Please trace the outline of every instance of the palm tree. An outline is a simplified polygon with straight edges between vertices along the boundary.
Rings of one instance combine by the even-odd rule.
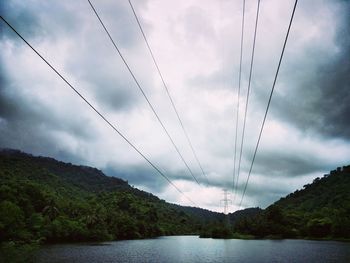
[[[54,205],[56,205],[53,199],[51,199],[48,205],[45,206],[42,211],[43,215],[49,216],[48,217],[51,222],[52,221],[58,216],[59,212],[58,208]]]

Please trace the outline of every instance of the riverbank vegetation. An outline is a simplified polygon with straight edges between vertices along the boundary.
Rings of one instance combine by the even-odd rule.
[[[286,238],[332,239],[343,240],[350,239],[350,166],[344,166],[325,175],[321,178],[317,178],[310,184],[304,185],[303,189],[296,191],[281,199],[258,214],[254,216],[246,216],[234,224],[234,231],[244,234],[249,234],[259,238],[273,237]]]
[[[193,234],[213,238],[294,238],[337,239],[350,240],[350,167],[343,167],[321,178],[317,178],[311,183],[281,199],[266,209],[251,208],[236,212],[227,216],[203,209],[170,204],[149,193],[136,189],[121,179],[104,175],[101,171],[95,168],[64,163],[47,157],[37,157],[14,150],[0,150],[0,258],[9,263],[8,257],[13,262],[30,262],[28,258],[39,245],[45,243],[97,241],[147,238],[165,235],[184,235]]]
[[[264,210],[258,209],[252,210],[248,213],[249,209],[244,210],[244,214],[238,217],[239,211],[233,214],[228,214],[225,224],[209,226],[205,231],[202,231],[200,237],[207,238],[227,238],[262,239],[276,239],[293,238],[323,240],[335,240],[350,241],[350,166],[344,166],[325,175],[321,178],[317,178],[310,184],[304,185],[303,189],[294,192],[276,202]]]
[[[38,244],[47,243],[114,240],[146,238],[167,235],[198,234],[207,222],[220,222],[224,215],[199,208],[185,207],[167,203],[153,195],[132,187],[125,181],[117,178],[105,176],[99,169],[60,162],[51,158],[37,157],[14,150],[1,150],[0,155],[0,226],[1,258],[14,256],[13,251],[17,250],[17,255],[27,252],[31,252]]]

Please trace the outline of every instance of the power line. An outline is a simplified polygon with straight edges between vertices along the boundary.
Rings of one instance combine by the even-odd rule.
[[[131,0],[128,0],[128,1],[133,13],[143,37],[153,61],[158,73],[160,77],[167,94],[173,108],[175,112],[182,129],[190,147],[198,165],[202,171],[203,177],[205,177],[207,181],[207,183],[209,183],[208,179],[204,171],[197,155],[194,149],[193,145],[185,128],[179,114],[174,102],[172,98],[166,83],[161,72],[152,50],[146,36],[144,31],[139,20],[132,3]]]
[[[241,33],[240,52],[240,56],[239,77],[238,87],[237,98],[237,103],[236,120],[234,148],[234,159],[233,180],[233,184],[232,186],[234,195],[233,198],[233,203],[235,200],[236,196],[237,186],[239,178],[239,174],[238,173],[236,178],[236,165],[237,149],[238,125],[239,119],[239,111],[240,105],[239,101],[240,99],[241,79],[242,66],[243,48],[244,32],[245,12],[245,0],[243,0],[242,18],[241,29]],[[236,179],[236,183],[235,184],[235,179]]]
[[[278,65],[272,87],[267,106],[263,120],[258,139],[255,149],[252,161],[247,178],[244,189],[239,206],[240,208],[242,203],[242,202],[246,192],[247,187],[253,166],[256,156],[258,148],[261,138],[263,130],[266,120],[271,101],[278,75],[281,63],[284,53],[289,34],[290,30],[293,20],[298,0],[295,0],[295,2],[292,13],[287,32],[283,46]]]
[[[250,69],[248,82],[247,97],[246,95],[245,109],[243,125],[241,141],[240,150],[240,152],[238,164],[238,169],[237,173],[239,178],[240,172],[242,155],[244,143],[245,133],[246,122],[248,106],[250,93],[251,81],[252,76],[254,59],[255,49],[257,31],[258,27],[258,23],[260,6],[260,0],[258,0],[256,16],[255,25],[254,36],[253,41],[253,45],[251,57]]]
[[[165,179],[181,194],[193,204],[197,206],[194,202],[179,189],[161,170],[146,157],[142,152],[123,135],[105,116],[101,113],[75,88],[65,79],[61,73],[57,70],[28,42],[24,39],[20,33],[13,27],[1,16],[0,16],[3,21],[17,34],[17,36],[21,38],[39,57],[58,75],[75,93],[77,95],[96,113],[117,133],[140,155],[150,164],[152,168],[153,168]]]
[[[104,30],[107,34],[109,38],[119,55],[126,66],[128,70],[136,84],[143,96],[146,100],[149,106],[156,117],[158,121],[174,147],[180,158],[193,178],[197,183],[199,186],[199,182],[197,179],[194,175],[189,166],[180,152],[178,148],[160,118],[156,112],[153,106],[149,100],[141,86],[137,80],[134,74],[126,61],[121,53],[121,52],[114,41],[106,27],[102,21],[94,6],[93,5],[90,0],[88,0],[89,3],[93,11],[98,19]]]

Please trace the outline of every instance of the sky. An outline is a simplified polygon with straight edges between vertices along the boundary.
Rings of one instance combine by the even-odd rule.
[[[224,0],[131,0],[179,114],[208,180],[203,176],[179,123],[127,0],[91,0],[135,76],[199,183],[197,184],[178,155],[93,12],[87,0],[70,1],[66,0],[9,0],[0,2],[0,14],[124,135],[185,194],[180,193],[162,177],[131,147],[95,113],[20,39],[0,20],[0,147],[18,149],[36,155],[49,156],[63,161],[97,167],[108,175],[122,178],[135,187],[148,191],[169,202],[193,206],[186,196],[198,206],[215,211],[222,211],[223,190],[227,189],[233,202],[229,207],[230,212],[237,211],[252,159],[290,18],[294,1],[261,0],[245,135],[237,191],[233,191],[234,157],[241,32],[242,1]],[[343,0],[299,0],[261,140],[245,196],[241,208],[258,206],[263,208],[337,167],[350,164],[350,22],[350,2]],[[252,48],[257,1],[246,0],[245,24],[242,59],[241,90],[237,140],[237,160],[239,154]]]

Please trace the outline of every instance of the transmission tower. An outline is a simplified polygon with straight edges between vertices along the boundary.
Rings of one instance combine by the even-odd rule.
[[[226,215],[228,212],[228,208],[229,204],[232,204],[232,200],[230,199],[230,195],[227,189],[224,189],[224,193],[223,191],[224,198],[220,200],[220,203],[223,204],[224,208],[224,214]]]

